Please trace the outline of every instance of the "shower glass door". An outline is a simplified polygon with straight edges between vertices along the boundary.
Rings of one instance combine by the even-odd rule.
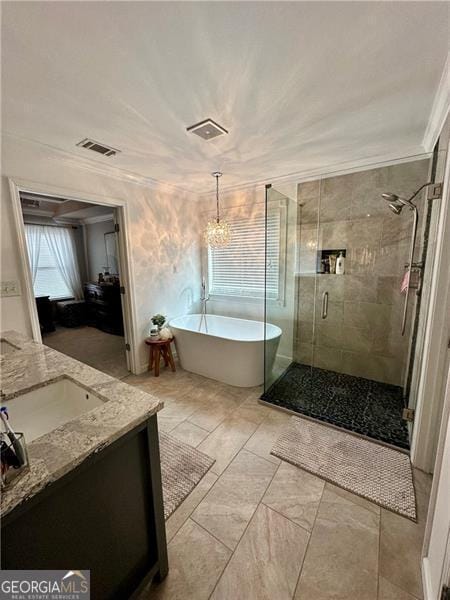
[[[389,192],[408,198],[430,178],[430,157],[419,156],[390,166],[371,168],[345,175],[331,175],[298,184],[295,198],[287,198],[270,186],[266,190],[267,237],[265,385],[263,400],[312,418],[403,448],[409,448],[408,428],[401,416],[407,401],[417,327],[417,274],[412,278],[405,332],[402,336],[402,322],[405,294],[402,288],[409,252],[413,222],[411,209],[392,210],[381,195]],[[415,200],[419,213],[419,225],[413,263],[420,266],[425,244],[430,203],[426,202],[426,193],[420,193]],[[275,242],[282,237],[275,233],[274,224],[283,202],[286,207],[286,222],[279,220],[280,227],[286,229],[286,244]],[[270,325],[281,328],[280,342],[276,349],[273,340],[277,333]],[[279,251],[277,262],[274,257],[276,247]],[[278,288],[274,285],[278,269]]]
[[[294,360],[295,318],[294,320],[296,291],[295,286],[297,235],[297,204],[296,200],[278,191],[273,186],[266,186],[265,206],[266,212],[266,246],[265,307],[264,386],[264,393],[268,391],[274,382],[280,379]]]
[[[350,174],[323,178],[316,184],[315,199],[317,206],[317,280],[316,285],[314,331],[312,346],[312,384],[316,390],[314,405],[323,420],[351,431],[405,448],[409,447],[408,427],[402,417],[405,400],[407,374],[412,335],[414,291],[409,294],[410,308],[404,334],[402,334],[402,322],[405,294],[401,291],[410,247],[413,222],[412,211],[394,212],[382,197],[382,193],[393,192],[408,199],[429,177],[429,160],[418,160],[386,167],[370,169]],[[425,203],[422,195],[420,207],[423,216],[425,212]],[[418,243],[416,257],[421,252]]]

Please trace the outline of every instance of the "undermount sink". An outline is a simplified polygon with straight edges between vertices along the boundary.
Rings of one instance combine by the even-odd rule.
[[[46,385],[3,402],[8,409],[9,418],[11,425],[15,431],[24,433],[26,442],[29,442],[51,431],[69,421],[101,405],[103,401],[97,396],[69,379],[65,378],[56,382]]]
[[[0,339],[0,354],[3,355],[9,354],[15,352],[19,350],[20,349],[3,339]]]

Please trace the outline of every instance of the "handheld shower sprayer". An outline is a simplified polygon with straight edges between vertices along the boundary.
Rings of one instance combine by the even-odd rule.
[[[405,297],[401,331],[404,336],[406,326],[409,292],[412,272],[415,268],[420,274],[423,266],[422,263],[413,263],[415,244],[417,232],[418,216],[418,211],[416,205],[412,202],[423,189],[430,186],[434,186],[434,190],[429,194],[428,199],[435,199],[440,197],[442,186],[433,182],[427,182],[421,186],[418,190],[414,192],[410,198],[406,199],[392,193],[381,193],[382,198],[389,203],[389,207],[394,214],[399,215],[405,206],[414,212],[409,254],[407,266],[408,271],[406,280]]]
[[[382,193],[381,195],[383,199],[389,203],[389,208],[396,214],[400,214],[404,206],[408,206],[412,211],[417,210],[415,204],[411,201],[425,188],[431,186],[435,186],[433,193],[429,195],[429,199],[435,199],[440,197],[441,189],[441,185],[433,182],[427,182],[414,192],[411,197],[407,199],[403,198],[396,194],[392,193]]]

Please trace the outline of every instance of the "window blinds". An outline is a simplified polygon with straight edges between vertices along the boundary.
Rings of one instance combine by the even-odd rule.
[[[51,252],[44,234],[40,238],[40,243],[39,260],[37,268],[36,276],[33,287],[35,295],[39,296],[43,295],[48,296],[52,299],[70,298],[73,294],[66,284],[57,265],[56,260]],[[27,224],[24,228],[27,229]]]
[[[208,248],[209,291],[213,295],[217,295],[260,298],[264,297],[265,277],[265,219],[264,215],[245,218],[227,218],[231,231],[231,239],[229,245],[223,248]],[[280,293],[280,250],[281,216],[279,211],[267,215],[267,298],[279,299]]]

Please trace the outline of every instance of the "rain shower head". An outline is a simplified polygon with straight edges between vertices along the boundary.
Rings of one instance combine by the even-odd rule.
[[[395,194],[391,193],[383,193],[380,195],[384,198],[383,199],[391,203],[395,203],[399,201],[399,196]]]
[[[429,200],[440,198],[442,194],[442,184],[436,184],[433,182],[427,182],[420,187],[409,199],[402,198],[396,194],[390,193],[382,193],[381,196],[385,201],[389,202],[389,206],[394,213],[399,214],[404,206],[408,206],[413,211],[417,212],[417,207],[412,201],[421,191],[429,186],[433,186],[433,192],[427,196]]]
[[[396,214],[400,214],[403,208],[403,206],[402,204],[398,205],[400,204],[389,203],[389,207],[393,213],[394,212]]]
[[[429,199],[433,199],[440,198],[442,193],[442,184],[436,184],[433,182],[427,182],[420,187],[410,198],[406,199],[401,197],[396,194],[390,193],[382,193],[381,195],[385,201],[389,202],[389,206],[394,213],[399,214],[404,206],[408,206],[412,211],[417,211],[417,207],[412,201],[421,191],[429,186],[434,186],[434,189],[431,195],[429,195]]]
[[[403,207],[407,202],[403,200],[397,195],[392,193],[382,193],[381,196],[389,203],[389,207],[391,211],[398,215],[402,212]]]
[[[410,201],[392,193],[382,193],[381,195],[389,204],[389,209],[396,214],[400,214],[404,206],[409,206],[414,211],[415,207]]]

